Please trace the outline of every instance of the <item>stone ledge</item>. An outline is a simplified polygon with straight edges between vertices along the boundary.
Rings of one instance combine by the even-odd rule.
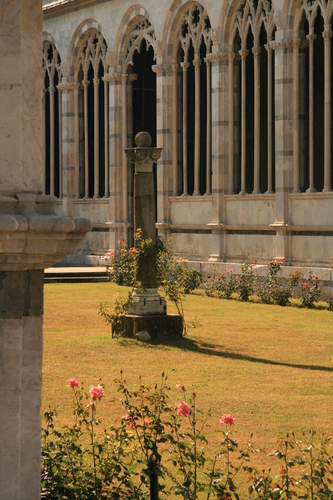
[[[91,223],[88,219],[54,215],[56,197],[23,193],[11,197],[0,195],[0,269],[4,271],[23,271],[29,269],[44,269],[61,260],[69,253],[74,253],[85,236],[91,228]]]

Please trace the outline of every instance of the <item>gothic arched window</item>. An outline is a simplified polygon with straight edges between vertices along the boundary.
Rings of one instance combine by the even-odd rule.
[[[178,156],[177,163],[178,167],[177,194],[198,196],[211,193],[211,67],[207,55],[211,54],[212,42],[211,37],[212,33],[210,21],[207,12],[201,5],[194,3],[182,15],[179,26],[178,48],[176,69],[177,73],[176,80],[178,109],[177,124],[173,133],[178,135]],[[181,71],[178,70],[180,62]]]
[[[106,55],[107,49],[104,37],[95,29],[89,33],[79,56],[80,63],[78,68],[77,79],[80,84],[78,100],[79,118],[79,198],[101,198],[108,195],[107,140],[106,134],[107,130],[107,85],[103,80],[106,70]]]
[[[61,197],[61,111],[60,92],[58,89],[61,77],[60,65],[61,63],[59,53],[52,42],[44,42],[43,47],[43,65],[44,81],[43,104],[43,152],[44,174],[44,181],[43,192],[46,194]]]
[[[304,3],[295,17],[295,23],[294,31],[296,36],[293,42],[294,70],[295,70],[294,89],[294,191],[304,191],[308,192],[321,191],[331,191],[332,165],[331,145],[332,141],[332,58],[331,41],[332,36],[331,21],[333,3],[319,0],[312,2]]]
[[[262,0],[255,2],[246,0],[236,13],[232,43],[235,56],[232,70],[234,83],[233,98],[233,119],[230,125],[233,139],[233,192],[238,193],[269,193],[274,191],[274,136],[275,132],[274,121],[274,54],[271,45],[274,34],[273,12],[270,1]]]

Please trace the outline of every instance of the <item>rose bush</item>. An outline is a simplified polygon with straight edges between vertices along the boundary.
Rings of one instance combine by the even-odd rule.
[[[105,391],[101,383],[91,387],[87,394],[76,378],[68,379],[67,384],[72,390],[74,401],[73,408],[74,424],[57,430],[54,423],[56,412],[50,409],[44,414],[46,424],[42,433],[42,485],[41,498],[51,500],[94,500],[147,499],[151,490],[151,483],[155,484],[155,491],[171,498],[175,496],[190,500],[215,498],[260,500],[301,498],[305,499],[328,500],[333,498],[333,452],[330,438],[316,435],[315,431],[310,431],[297,438],[293,434],[278,440],[278,448],[269,455],[277,459],[276,471],[270,468],[266,471],[254,464],[258,452],[251,439],[241,450],[231,432],[236,420],[231,413],[223,413],[220,418],[221,443],[215,455],[208,454],[204,428],[210,415],[203,415],[196,407],[196,393],[187,399],[185,387],[180,383],[177,388],[183,392],[182,402],[170,403],[170,387],[166,386],[167,380],[163,373],[161,384],[151,389],[140,381],[133,391],[129,389],[121,374],[121,378],[115,381],[118,398],[114,404],[121,404],[126,412],[119,422],[114,422],[97,432],[101,422],[95,417]]]

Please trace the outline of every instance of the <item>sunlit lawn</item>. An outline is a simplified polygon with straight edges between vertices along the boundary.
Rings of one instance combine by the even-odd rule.
[[[129,384],[134,387],[141,375],[143,382],[152,385],[160,382],[162,370],[167,374],[171,401],[178,401],[181,396],[176,384],[184,384],[188,394],[197,393],[197,406],[207,412],[211,410],[210,427],[206,432],[212,449],[217,446],[220,437],[216,431],[221,413],[232,413],[236,418],[237,441],[245,443],[253,431],[255,443],[267,453],[276,447],[276,438],[292,430],[299,433],[303,430],[315,429],[332,435],[333,379],[333,312],[321,311],[220,300],[197,295],[187,296],[185,303],[186,320],[190,322],[196,319],[199,326],[190,329],[186,338],[165,340],[148,344],[126,339],[113,339],[107,326],[98,314],[99,303],[106,301],[111,305],[116,292],[127,293],[127,289],[108,283],[96,284],[46,284],[45,289],[43,391],[43,408],[59,406],[59,422],[69,421],[72,410],[71,390],[66,387],[66,379],[76,377],[88,387],[101,379],[106,388],[106,396],[99,405],[99,415],[104,426],[121,416],[123,411],[118,403],[112,400],[117,396],[113,381],[122,369]],[[170,304],[168,312],[175,312]]]

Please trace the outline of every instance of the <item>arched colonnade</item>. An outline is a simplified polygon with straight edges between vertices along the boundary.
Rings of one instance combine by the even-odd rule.
[[[319,195],[332,192],[332,70],[332,1],[291,2],[278,9],[271,0],[243,0],[222,4],[218,16],[210,14],[209,3],[177,0],[173,3],[164,21],[154,28],[154,15],[139,6],[130,7],[124,14],[116,33],[111,36],[101,20],[89,19],[76,28],[67,52],[60,54],[53,38],[44,33],[43,64],[45,80],[44,97],[44,138],[45,192],[61,198],[68,213],[74,213],[76,203],[107,203],[107,226],[110,233],[109,247],[113,249],[120,234],[129,238],[132,216],[132,171],[123,150],[132,145],[136,119],[135,103],[153,89],[156,96],[156,144],[164,150],[157,172],[158,229],[162,235],[185,234],[210,235],[209,256],[218,260],[231,253],[237,255],[227,243],[227,236],[245,234],[279,236],[270,246],[270,255],[290,254],[290,239],[287,227],[293,225],[293,209],[301,204],[299,194],[308,194],[320,202]],[[140,78],[139,58],[145,52],[156,81],[147,79],[151,88],[135,88]],[[197,254],[208,253],[200,247]],[[254,203],[251,215],[248,203]]]

